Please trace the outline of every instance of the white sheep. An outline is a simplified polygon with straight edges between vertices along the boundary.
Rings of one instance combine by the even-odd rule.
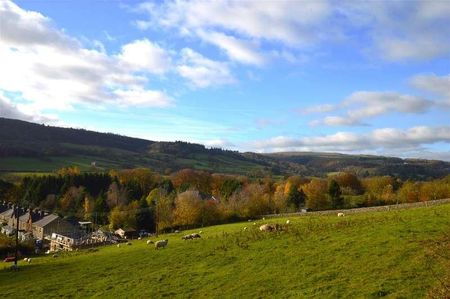
[[[117,244],[117,247],[120,248],[120,244]]]
[[[253,225],[256,226],[256,222],[254,222]]]
[[[202,234],[204,232],[200,231],[199,230],[199,234]]]
[[[249,228],[245,227],[244,226],[243,230],[247,230]]]
[[[138,236],[138,240],[141,240],[143,238],[139,237]]]
[[[344,217],[345,215],[345,214],[341,212],[336,215],[339,217]]]
[[[166,240],[160,240],[156,242],[155,243],[155,249],[158,250],[159,248],[163,248],[167,246],[168,242],[168,239],[164,239]]]
[[[147,245],[155,243],[151,240],[147,240],[146,244],[147,242]]]
[[[265,218],[265,217],[263,217],[262,219],[264,222]]]
[[[31,263],[31,258],[28,258],[27,261],[29,263]]]
[[[290,220],[286,220],[286,223],[287,225],[290,224]]]

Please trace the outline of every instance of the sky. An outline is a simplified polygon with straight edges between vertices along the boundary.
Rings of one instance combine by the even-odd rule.
[[[130,1],[50,0],[17,1],[1,0],[0,5],[0,117],[12,118],[58,126],[81,128],[160,141],[180,140],[233,150],[261,152],[296,151],[336,152],[351,154],[371,154],[404,157],[450,160],[450,1],[162,1]]]

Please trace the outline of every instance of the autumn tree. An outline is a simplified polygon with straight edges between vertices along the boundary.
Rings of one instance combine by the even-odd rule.
[[[304,186],[304,190],[307,196],[306,205],[309,208],[315,210],[321,210],[330,208],[331,204],[328,195],[328,184],[326,180],[320,179],[312,179],[311,182]]]
[[[361,182],[355,174],[347,172],[342,172],[332,178],[338,183],[341,188],[342,194],[349,195],[359,195],[363,193],[364,189]]]
[[[191,227],[200,224],[202,205],[202,199],[197,191],[187,191],[178,195],[175,201],[174,221],[176,225]]]

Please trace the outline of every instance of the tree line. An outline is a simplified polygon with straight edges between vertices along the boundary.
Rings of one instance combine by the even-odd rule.
[[[145,168],[115,170],[108,173],[81,173],[76,166],[60,169],[56,174],[41,176],[25,176],[19,184],[14,184],[0,180],[0,199],[15,203],[20,199],[22,205],[58,213],[65,217],[80,220],[90,220],[100,225],[108,225],[111,229],[122,228],[166,231],[170,229],[195,227],[255,218],[266,214],[294,212],[304,209],[319,210],[349,208],[431,200],[450,197],[450,175],[443,178],[430,181],[404,181],[391,176],[380,176],[365,178],[360,178],[353,173],[343,172],[323,178],[295,176],[280,178],[250,178],[245,176],[214,174],[204,171],[185,169],[176,172],[169,176],[164,176]]]

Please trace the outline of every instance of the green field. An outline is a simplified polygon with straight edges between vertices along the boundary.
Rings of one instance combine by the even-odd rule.
[[[256,228],[265,221],[239,223],[203,228],[202,239],[187,241],[180,240],[183,233],[162,236],[158,239],[169,238],[168,248],[157,251],[144,240],[133,241],[131,246],[105,246],[94,252],[82,251],[63,254],[56,258],[50,256],[34,258],[31,264],[20,262],[20,272],[12,272],[5,267],[0,272],[0,289],[2,298],[73,297],[129,297],[150,298],[171,297],[189,298],[345,298],[422,298],[445,277],[449,261],[431,254],[434,247],[450,233],[450,203],[446,205],[397,211],[356,214],[339,218],[335,216],[309,216],[290,218],[291,224],[285,225],[283,231],[276,233],[263,233]],[[439,252],[440,256],[448,255],[449,243],[441,247],[448,252]],[[277,218],[267,222],[284,223],[287,218]]]

